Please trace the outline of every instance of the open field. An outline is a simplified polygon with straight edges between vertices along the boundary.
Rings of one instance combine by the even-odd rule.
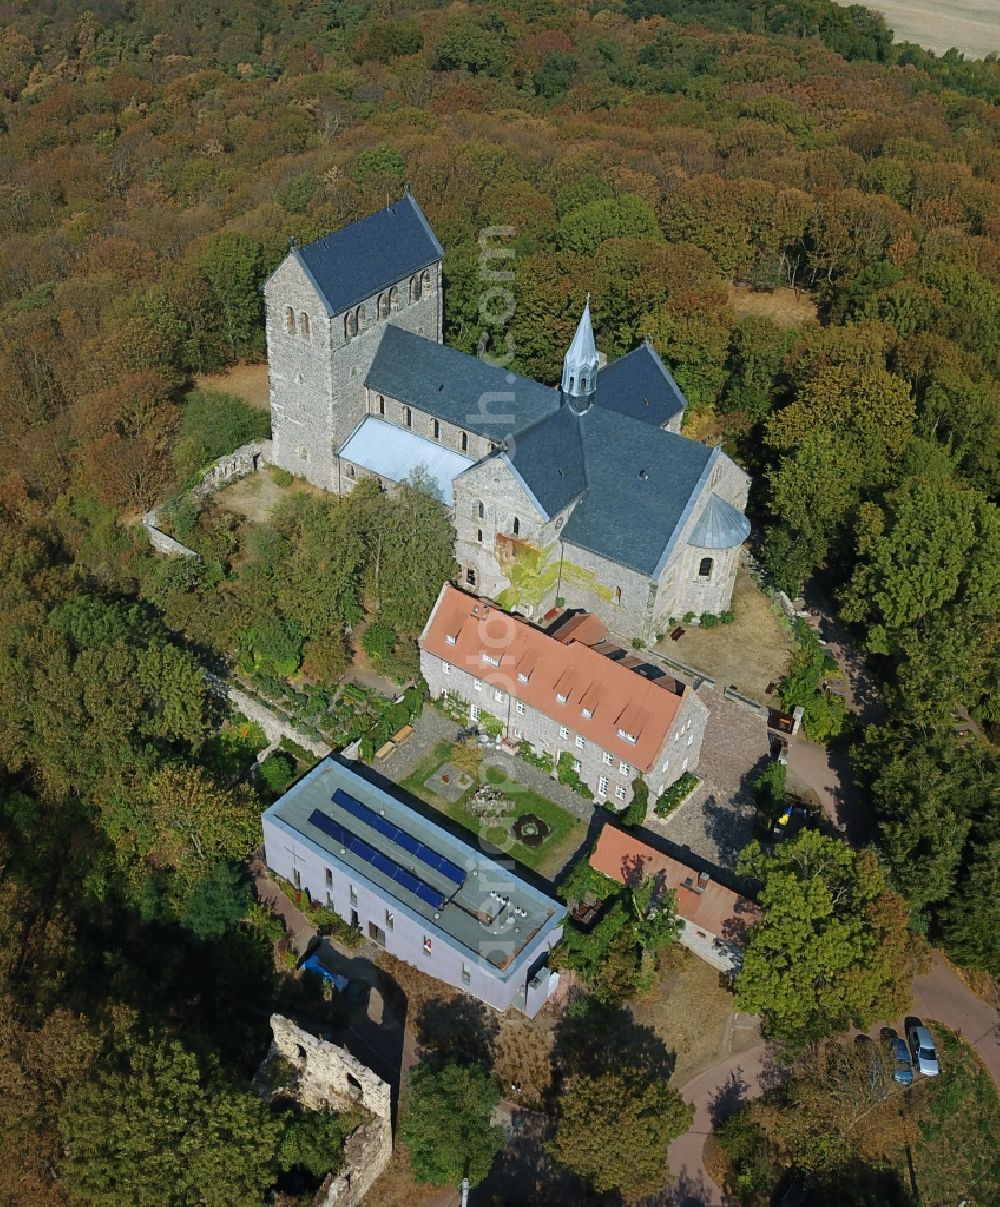
[[[329,500],[331,496],[301,479],[296,479],[288,486],[280,486],[267,468],[258,472],[250,474],[219,490],[213,497],[217,506],[222,510],[230,512],[252,523],[263,523],[267,521],[277,503],[283,498],[293,493],[310,493]]]
[[[784,287],[765,292],[758,292],[743,286],[730,286],[728,293],[730,306],[739,319],[749,315],[763,316],[782,326],[797,327],[817,318],[817,308],[809,294],[803,291],[795,292],[792,288]]]
[[[938,54],[955,47],[968,57],[982,58],[991,51],[1000,51],[1000,4],[995,0],[872,0],[866,6],[883,15],[894,32],[896,42],[913,42]]]
[[[675,642],[668,635],[655,647],[664,654],[713,677],[721,690],[730,685],[763,704],[776,704],[776,697],[766,695],[767,687],[781,678],[787,669],[793,648],[790,636],[769,599],[764,595],[746,569],[741,566],[737,574],[732,603],[735,619],[733,624],[706,629],[679,622],[686,632]]]
[[[254,407],[261,410],[269,410],[270,404],[269,397],[268,368],[266,364],[238,363],[219,373],[195,375],[195,385],[208,390],[236,395]]]

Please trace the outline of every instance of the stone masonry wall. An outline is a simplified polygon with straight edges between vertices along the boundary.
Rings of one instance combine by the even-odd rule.
[[[326,1178],[315,1200],[317,1207],[358,1207],[386,1167],[392,1155],[391,1092],[390,1086],[344,1049],[310,1034],[285,1017],[277,1014],[271,1016],[273,1043],[257,1079],[268,1096],[290,1095],[307,1110],[342,1112],[360,1107],[371,1116],[346,1140],[343,1167]],[[290,1069],[291,1084],[274,1085],[275,1081],[284,1081]]]
[[[327,316],[325,305],[294,256],[289,255],[271,277],[265,288],[268,359],[275,463],[327,490],[337,491],[336,450],[349,436],[367,411],[364,381],[388,322],[440,342],[442,337],[441,265],[430,265],[419,301],[409,302],[409,280],[397,282],[397,308],[388,317],[379,317],[379,294],[365,299],[351,310],[354,315],[365,309],[356,335],[345,334],[345,313]],[[286,308],[292,307],[293,331],[286,330]],[[308,318],[308,335],[302,334],[300,315]]]

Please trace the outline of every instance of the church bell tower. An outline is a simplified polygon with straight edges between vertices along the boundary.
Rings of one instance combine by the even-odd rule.
[[[588,293],[584,310],[573,339],[564,359],[561,389],[563,401],[578,414],[584,414],[593,403],[596,390],[599,361],[590,314]]]

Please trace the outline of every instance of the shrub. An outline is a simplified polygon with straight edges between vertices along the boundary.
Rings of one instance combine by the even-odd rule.
[[[271,465],[270,469],[270,473],[273,480],[278,487],[286,487],[292,484],[294,480],[293,474],[289,471],[280,467]]]
[[[644,648],[645,644],[642,638],[638,637],[633,637],[631,644],[633,649],[640,650]]]
[[[380,620],[376,620],[367,628],[362,637],[362,646],[373,662],[377,664],[384,662],[395,650],[397,638],[392,628]]]
[[[374,757],[375,747],[374,741],[370,735],[366,735],[361,739],[359,751],[361,759],[367,763],[371,763]]]
[[[181,437],[197,450],[202,464],[208,464],[249,442],[268,438],[270,434],[270,413],[253,407],[237,396],[195,388],[188,394],[183,406],[181,421]]]
[[[648,786],[641,777],[637,777],[632,783],[632,800],[620,819],[622,824],[629,827],[640,824],[646,820],[648,810],[649,794]]]
[[[786,788],[786,765],[777,760],[772,760],[751,783],[751,791],[757,808],[772,827],[788,805],[790,798]]]
[[[521,740],[517,746],[517,751],[520,757],[530,764],[548,773],[553,772],[555,764],[552,755],[545,751],[537,752],[528,740]]]
[[[665,817],[687,798],[699,783],[698,777],[690,772],[684,772],[678,780],[659,795],[654,805],[654,813],[658,816]]]
[[[277,795],[282,793],[291,783],[295,777],[297,768],[294,759],[289,755],[283,752],[273,752],[265,758],[259,767],[259,774],[262,781],[270,791]]]
[[[560,754],[556,769],[557,781],[571,788],[582,796],[592,800],[592,793],[575,769],[573,756],[567,750]]]
[[[693,623],[695,617],[695,613],[693,611],[689,611],[684,614],[683,618],[683,622],[687,624]]]
[[[733,610],[729,609],[721,613],[719,617],[719,620],[722,624],[727,625],[734,623],[735,617]]]
[[[494,738],[501,736],[504,728],[503,723],[498,719],[485,711],[481,711],[478,720],[478,725],[489,737]]]
[[[701,614],[699,621],[700,626],[704,628],[712,628],[719,624],[719,618],[717,615],[707,612]]]

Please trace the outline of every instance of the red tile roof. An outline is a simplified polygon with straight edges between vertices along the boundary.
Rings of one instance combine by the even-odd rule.
[[[695,926],[714,936],[736,935],[758,918],[758,907],[748,899],[712,880],[702,881],[702,892],[695,891],[700,879],[698,873],[686,865],[658,851],[611,824],[605,824],[590,858],[590,865],[599,872],[622,883],[640,883],[651,876],[661,876],[666,886],[675,891],[678,915]]]
[[[688,688],[666,676],[670,691],[575,640],[562,641],[488,603],[445,585],[419,641],[421,648],[523,701],[641,771],[649,771],[670,732]],[[595,625],[578,625],[590,637],[597,635]],[[634,743],[619,735],[619,728],[634,737]]]

